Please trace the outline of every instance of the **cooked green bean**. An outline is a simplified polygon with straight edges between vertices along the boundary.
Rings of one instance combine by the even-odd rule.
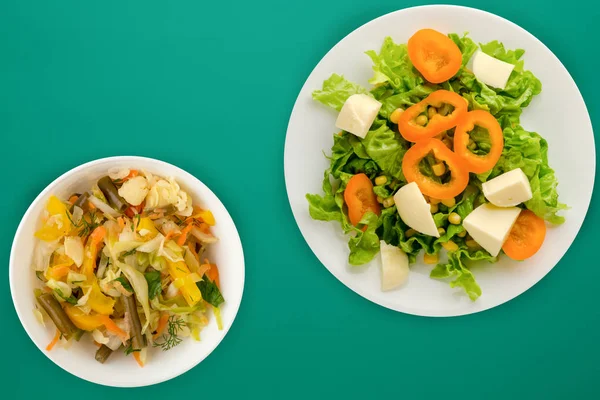
[[[110,348],[103,344],[96,352],[95,357],[96,361],[103,363],[107,360],[112,353],[114,351],[110,349]]]
[[[140,350],[146,346],[145,338],[141,332],[141,324],[138,313],[137,308],[137,303],[134,295],[128,296],[121,296],[124,302],[125,314],[128,319],[129,325],[131,329],[131,345],[134,350]]]
[[[128,206],[127,202],[119,195],[118,190],[112,181],[109,176],[105,176],[97,182],[99,188],[102,192],[111,206],[116,209],[120,211],[124,211]]]
[[[39,303],[53,321],[56,327],[67,340],[77,335],[80,331],[69,318],[60,305],[60,304],[52,294],[48,293],[44,293],[37,298]]]
[[[73,205],[74,208],[76,206],[82,209],[84,209],[84,208],[86,204],[89,199],[89,193],[86,192],[86,193],[81,194],[77,199]]]

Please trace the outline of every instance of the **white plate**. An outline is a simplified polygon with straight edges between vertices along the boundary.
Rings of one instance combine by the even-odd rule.
[[[112,157],[93,161],[80,166],[60,176],[38,195],[25,214],[18,228],[13,242],[10,259],[10,287],[15,308],[23,326],[34,343],[46,356],[60,367],[74,375],[91,382],[111,386],[128,387],[145,386],[169,380],[189,370],[206,358],[217,346],[227,333],[235,318],[242,298],[245,272],[243,250],[236,227],[228,212],[213,192],[200,181],[185,171],[168,163],[148,158],[136,157]],[[121,167],[142,169],[163,177],[173,177],[192,196],[194,203],[211,210],[217,222],[212,231],[220,240],[211,247],[208,256],[219,265],[221,285],[225,302],[222,307],[223,330],[218,330],[213,315],[209,317],[210,323],[201,333],[201,342],[187,338],[178,346],[166,352],[150,348],[148,360],[144,368],[139,368],[131,356],[125,357],[122,351],[113,353],[105,364],[98,363],[93,356],[97,348],[88,335],[68,349],[56,347],[49,353],[44,349],[54,336],[55,328],[50,321],[45,328],[38,323],[33,314],[34,302],[33,290],[37,280],[31,266],[31,259],[36,241],[33,235],[39,224],[41,213],[50,195],[65,198],[74,192],[88,191],[90,185],[106,174],[110,167]]]
[[[595,150],[591,122],[581,95],[569,73],[548,48],[531,34],[511,22],[489,13],[465,7],[438,5],[405,9],[385,15],[366,24],[351,33],[330,50],[311,73],[298,96],[289,122],[285,147],[285,176],[288,196],[295,219],[305,239],[314,253],[335,277],[358,294],[380,305],[397,311],[424,316],[454,316],[473,313],[495,307],[523,293],[546,275],[558,262],[572,243],[584,220],[592,194],[595,169]],[[433,28],[445,33],[468,31],[475,42],[502,41],[508,49],[525,48],[525,64],[543,83],[543,91],[524,111],[521,122],[525,129],[539,132],[549,143],[549,160],[559,180],[560,199],[572,208],[564,214],[568,220],[562,226],[549,229],[543,248],[533,258],[518,264],[504,257],[496,264],[483,263],[473,269],[484,294],[473,303],[458,289],[451,289],[447,283],[428,278],[431,267],[418,263],[413,267],[407,283],[402,289],[384,293],[380,291],[380,265],[379,256],[368,267],[349,267],[347,240],[339,226],[332,222],[313,221],[309,215],[305,193],[322,193],[321,185],[323,173],[328,166],[323,151],[330,155],[336,112],[312,100],[311,91],[321,88],[322,82],[333,73],[341,74],[351,81],[370,87],[367,81],[372,76],[371,61],[363,52],[372,49],[379,50],[384,38],[389,35],[398,43],[405,43],[414,32],[423,28]]]

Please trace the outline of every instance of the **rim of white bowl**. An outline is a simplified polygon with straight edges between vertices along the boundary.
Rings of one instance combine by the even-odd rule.
[[[30,339],[41,352],[56,365],[70,374],[85,381],[105,386],[118,387],[139,387],[155,385],[175,378],[191,370],[207,358],[218,346],[226,336],[236,319],[244,293],[245,283],[245,260],[240,236],[234,221],[226,207],[211,189],[192,174],[177,166],[164,161],[149,157],[137,156],[112,156],[92,160],[73,168],[62,174],[45,187],[36,197],[29,206],[23,215],[16,230],[11,247],[9,262],[9,284],[13,306],[23,328],[26,332]],[[80,376],[76,371],[66,367],[55,360],[49,352],[45,351],[43,346],[35,341],[29,329],[24,322],[19,310],[18,301],[15,294],[15,285],[13,281],[15,258],[14,248],[25,222],[36,205],[64,179],[93,165],[112,161],[129,161],[133,163],[141,161],[150,162],[178,170],[181,174],[186,175],[213,195],[218,200],[233,223],[237,235],[236,240],[239,245],[242,257],[241,270],[241,277],[242,291],[237,302],[233,304],[233,316],[230,325],[225,328],[213,347],[209,348],[205,355],[189,366],[181,368],[175,368],[169,373],[147,382],[137,382],[130,385],[114,384],[98,379],[90,379]]]

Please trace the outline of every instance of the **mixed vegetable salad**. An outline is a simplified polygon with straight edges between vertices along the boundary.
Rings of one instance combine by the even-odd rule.
[[[469,268],[469,262],[481,260],[495,261],[501,251],[514,260],[528,259],[539,250],[545,238],[546,223],[561,224],[565,219],[557,213],[568,207],[558,201],[557,180],[548,162],[548,144],[539,134],[527,130],[520,125],[520,115],[542,88],[541,82],[529,71],[524,69],[523,50],[508,50],[498,41],[477,45],[468,35],[444,34],[431,29],[424,29],[415,33],[406,44],[397,44],[388,36],[379,51],[366,51],[373,62],[374,75],[369,82],[375,86],[368,90],[335,73],[323,83],[322,89],[313,91],[313,98],[339,112],[335,127],[342,130],[335,135],[328,169],[324,172],[323,194],[307,194],[312,219],[339,222],[349,237],[349,264],[354,265],[368,264],[381,250],[382,264],[382,289],[387,290],[402,286],[408,275],[409,268],[422,250],[424,263],[435,265],[430,274],[435,279],[449,278],[450,286],[462,288],[473,301],[481,295],[481,290]]]
[[[56,335],[47,348],[48,352],[59,342],[67,346],[88,331],[98,347],[95,358],[103,364],[113,352],[120,350],[132,355],[140,366],[145,365],[148,347],[159,347],[168,350],[180,344],[187,335],[199,341],[202,328],[208,324],[208,313],[211,309],[221,330],[220,306],[225,302],[221,293],[218,267],[203,256],[206,249],[218,240],[210,231],[216,222],[212,213],[193,204],[192,199],[174,180],[159,177],[148,172],[131,169],[113,169],[82,194],[75,193],[66,201],[50,196],[42,217],[42,227],[34,234],[38,241],[34,256],[33,267],[42,287],[35,289],[36,303],[35,315],[43,325],[49,318],[56,326]]]

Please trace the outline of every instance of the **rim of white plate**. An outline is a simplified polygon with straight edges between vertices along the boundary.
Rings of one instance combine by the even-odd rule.
[[[537,43],[555,59],[562,70],[569,78],[583,105],[591,133],[591,140],[594,145],[593,128],[587,107],[579,89],[573,78],[558,57],[539,39],[522,27],[507,19],[487,11],[475,8],[455,5],[434,4],[406,8],[388,13],[369,21],[355,29],[340,40],[326,53],[312,70],[305,81],[294,104],[286,132],[286,138],[284,146],[284,173],[286,184],[286,191],[292,212],[297,225],[305,241],[313,253],[327,270],[340,282],[360,296],[376,304],[395,311],[418,316],[431,317],[453,317],[473,314],[497,307],[517,297],[533,287],[551,271],[562,258],[572,244],[580,230],[589,209],[595,181],[595,169],[596,159],[595,144],[592,148],[593,156],[593,175],[589,191],[585,194],[588,200],[585,205],[585,211],[572,236],[569,246],[562,250],[560,256],[546,272],[542,274],[526,288],[520,292],[507,297],[496,303],[471,311],[465,311],[445,313],[441,312],[425,312],[409,307],[401,307],[394,303],[383,299],[373,299],[371,295],[359,285],[354,285],[339,272],[327,266],[322,255],[318,254],[312,247],[308,236],[302,228],[299,211],[295,211],[290,193],[290,167],[288,163],[290,150],[288,133],[292,125],[297,107],[303,96],[308,82],[313,74],[336,48],[347,39],[360,33],[361,30],[368,26],[389,18],[396,18],[401,14],[417,12],[432,9],[464,10],[500,20],[502,22],[511,26]]]
[[[30,205],[21,219],[13,240],[9,262],[9,280],[12,302],[21,324],[31,340],[45,356],[62,369],[79,378],[94,383],[106,386],[121,387],[138,387],[154,385],[173,379],[191,370],[209,356],[223,340],[237,317],[243,296],[245,283],[245,264],[242,243],[234,221],[224,205],[211,189],[193,175],[181,168],[167,162],[149,157],[133,156],[113,156],[93,160],[80,165],[64,173],[54,180],[39,193]],[[62,363],[54,357],[54,353],[46,351],[43,345],[34,338],[30,324],[26,323],[23,314],[32,310],[26,310],[17,297],[13,271],[16,267],[16,256],[15,247],[25,225],[31,214],[38,204],[43,200],[67,178],[95,165],[113,162],[126,163],[130,166],[144,162],[152,164],[158,168],[165,167],[173,170],[190,180],[209,196],[216,200],[231,223],[236,236],[231,238],[239,249],[240,291],[236,302],[227,304],[231,307],[231,322],[225,323],[220,335],[211,347],[206,346],[204,354],[190,362],[169,366],[162,375],[139,380],[133,383],[113,382],[108,379],[88,376]]]

